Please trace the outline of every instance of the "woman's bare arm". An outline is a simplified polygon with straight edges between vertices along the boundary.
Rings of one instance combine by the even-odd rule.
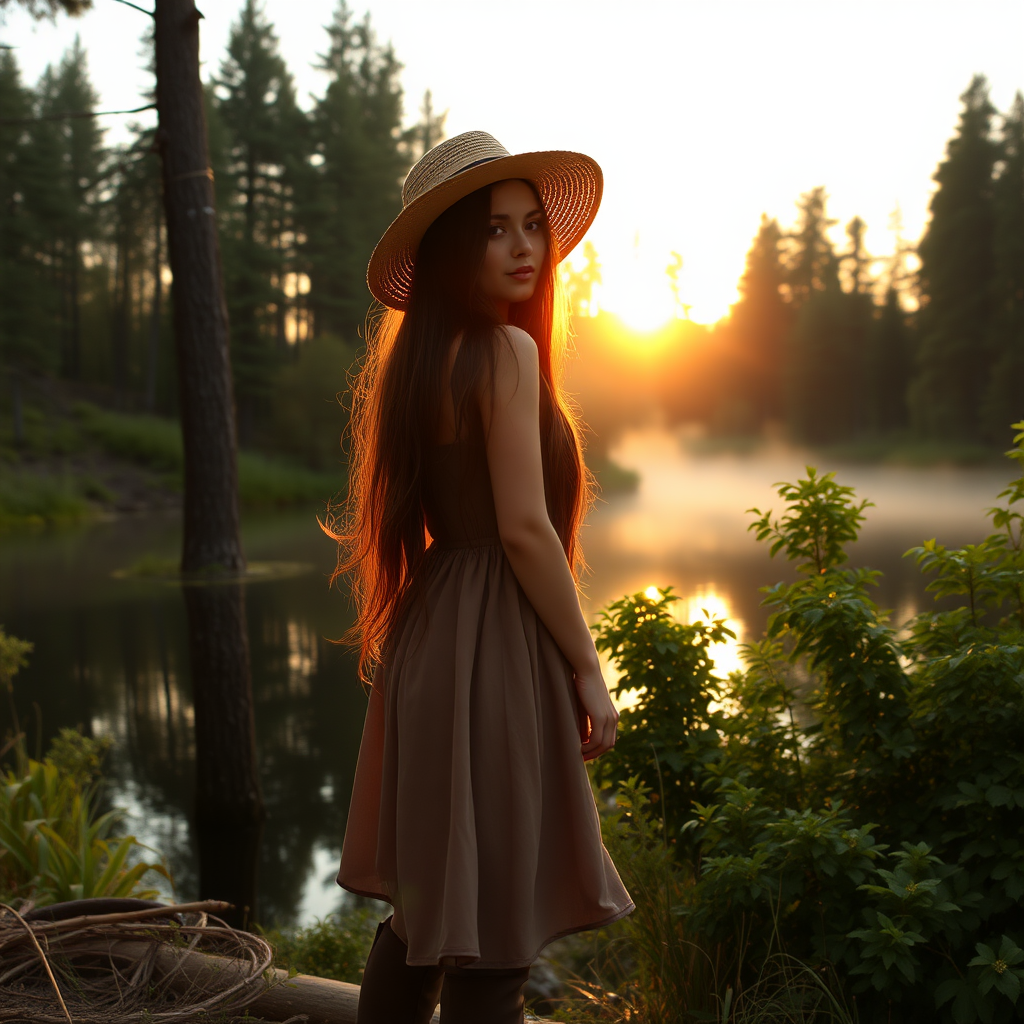
[[[526,331],[507,327],[511,346],[499,345],[492,401],[487,392],[481,397],[483,420],[487,427],[487,455],[500,537],[507,557],[529,601],[574,669],[577,691],[589,722],[581,727],[582,751],[586,761],[598,756],[614,745],[618,718],[602,676],[593,638],[582,614],[575,585],[562,545],[549,517],[545,500],[539,424],[539,362],[536,344]]]

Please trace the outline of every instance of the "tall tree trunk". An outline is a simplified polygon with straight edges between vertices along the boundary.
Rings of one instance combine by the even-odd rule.
[[[124,409],[126,404],[126,383],[129,287],[128,258],[128,231],[123,222],[119,226],[116,250],[114,299],[114,317],[112,327],[112,356],[115,403],[118,409]]]
[[[224,295],[198,58],[198,22],[201,16],[192,0],[157,0],[155,12],[158,113],[160,120],[159,145],[163,163],[164,200],[170,265],[174,278],[174,316],[185,461],[183,572],[195,572],[216,568],[233,573],[244,571],[245,563],[240,540],[237,495],[236,439],[228,342],[228,321]]]
[[[228,333],[199,66],[198,12],[192,0],[155,0],[155,30],[159,132],[169,259],[174,278],[173,303],[179,392],[185,459],[183,574],[238,575],[245,567],[238,526],[236,441]],[[223,885],[233,863],[247,877],[264,812],[257,770],[251,679],[243,590],[237,583],[196,583],[184,587],[188,622],[197,758],[196,817],[202,896],[216,895],[205,887]],[[255,902],[255,874],[250,874],[243,890],[232,894],[237,922]]]
[[[19,448],[25,444],[21,372],[18,366],[14,365],[10,367],[13,437],[15,446]]]
[[[77,381],[81,379],[81,333],[79,268],[80,254],[80,243],[76,232],[72,242],[71,263],[70,298],[71,307],[70,312],[70,354],[71,378]]]
[[[154,413],[156,406],[156,389],[159,353],[162,295],[162,219],[159,201],[155,206],[155,232],[153,272],[154,276],[154,288],[151,312],[145,407],[147,412]]]

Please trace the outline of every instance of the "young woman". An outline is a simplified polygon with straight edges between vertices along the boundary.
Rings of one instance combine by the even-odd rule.
[[[352,582],[358,617],[349,638],[359,643],[361,674],[371,688],[337,882],[352,892],[390,902],[395,914],[380,926],[364,972],[358,1018],[361,1024],[426,1023],[440,999],[444,1024],[509,1024],[523,1019],[522,987],[541,948],[558,936],[607,924],[634,908],[601,841],[598,816],[584,763],[614,746],[617,721],[576,591],[577,534],[591,497],[575,417],[561,390],[558,362],[566,331],[556,293],[556,265],[590,227],[600,199],[602,179],[598,165],[579,153],[551,152],[511,155],[489,135],[474,131],[443,142],[412,167],[403,191],[403,210],[379,243],[368,266],[369,289],[389,309],[377,323],[354,389],[349,502],[341,528],[339,568]]]

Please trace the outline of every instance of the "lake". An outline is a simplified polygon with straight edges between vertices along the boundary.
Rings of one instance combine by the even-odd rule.
[[[180,543],[180,519],[171,515],[100,523],[72,531],[0,537],[0,622],[9,633],[33,641],[36,651],[16,682],[16,699],[33,748],[66,725],[114,739],[108,767],[110,800],[129,810],[129,830],[167,855],[179,899],[195,897],[197,868],[189,821],[193,786],[193,752],[184,605],[177,585],[113,575],[145,558],[176,558]],[[326,586],[335,552],[309,510],[245,517],[242,535],[249,560],[292,563],[291,571],[246,587],[258,740],[267,813],[259,864],[258,919],[281,926],[308,923],[338,907],[342,896],[334,882],[365,703],[351,654],[333,643],[351,621],[344,597]],[[780,445],[745,454],[698,454],[677,434],[654,428],[627,433],[611,453],[617,462],[642,474],[638,492],[600,500],[584,528],[583,545],[591,569],[583,602],[591,622],[606,602],[651,585],[675,587],[680,617],[702,618],[702,609],[726,617],[739,639],[716,653],[716,666],[723,672],[739,665],[737,643],[757,637],[766,622],[758,587],[793,575],[784,562],[773,562],[747,531],[750,506],[780,509],[772,484],[802,475],[806,456]],[[850,562],[884,570],[877,600],[901,622],[931,602],[914,562],[901,557],[905,550],[931,536],[951,546],[976,541],[989,532],[984,512],[1012,475],[1012,467],[914,469],[864,466],[826,467],[874,503]]]

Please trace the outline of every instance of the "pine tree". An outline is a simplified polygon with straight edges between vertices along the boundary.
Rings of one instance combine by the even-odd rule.
[[[781,292],[786,276],[781,254],[783,237],[777,221],[762,214],[760,226],[746,258],[746,265],[739,284],[740,300],[733,306],[727,330],[731,348],[735,356],[735,375],[733,389],[758,421],[777,418],[783,410],[782,373],[786,337],[792,325],[792,312]]]
[[[910,403],[913,426],[922,434],[937,439],[978,439],[982,434],[982,401],[991,376],[992,360],[988,348],[993,296],[993,170],[998,150],[991,137],[992,107],[985,78],[977,75],[961,98],[963,106],[956,135],[949,142],[946,155],[934,177],[938,187],[930,203],[931,220],[919,247],[920,337]]]
[[[73,16],[81,15],[92,6],[92,0],[0,0],[0,11],[16,4],[26,9],[35,18],[53,17],[59,10]]]
[[[82,361],[83,245],[98,233],[97,187],[104,158],[102,140],[103,132],[95,118],[75,117],[61,123],[65,144],[65,185],[71,216],[64,224],[66,260],[63,287],[64,347],[63,370],[72,380],[82,377]],[[52,104],[58,111],[81,112],[97,108],[98,96],[88,77],[86,55],[77,35],[72,48],[64,57],[57,74]]]
[[[783,381],[785,417],[790,433],[797,439],[813,443],[835,443],[849,439],[863,428],[863,344],[866,325],[870,321],[872,305],[865,270],[870,258],[863,250],[863,223],[857,218],[847,228],[853,249],[842,258],[854,264],[849,293],[842,290],[839,273],[840,263],[826,232],[837,222],[827,217],[827,196],[822,186],[803,194],[797,202],[799,216],[796,230],[784,237],[787,243],[785,286],[794,320],[784,346]]]
[[[845,293],[833,276],[822,290],[813,292],[800,309],[793,329],[787,341],[786,372],[786,394],[787,424],[792,435],[799,440],[812,443],[834,443],[847,441],[864,427],[863,305],[865,296]]]
[[[98,187],[104,159],[102,131],[94,117],[76,118],[38,121],[30,127],[26,158],[25,192],[27,205],[33,210],[40,234],[41,256],[50,268],[52,295],[50,307],[60,339],[62,374],[75,380],[82,376],[82,247],[98,233]],[[48,67],[37,85],[35,112],[40,117],[95,109],[97,95],[88,78],[85,53],[78,37],[57,68]]]
[[[432,93],[429,89],[425,91],[420,110],[420,121],[406,132],[410,163],[414,163],[444,139],[444,126],[448,112],[435,113]]]
[[[157,356],[161,313],[153,307],[159,290],[157,263],[163,261],[158,252],[157,234],[162,202],[158,163],[152,152],[153,131],[138,129],[133,142],[112,154],[114,169],[110,181],[113,193],[108,205],[109,230],[112,236],[110,322],[110,378],[118,405],[124,407],[130,404],[129,395],[146,396],[145,405],[152,411],[153,405],[149,400],[150,377],[156,386],[156,367],[149,364]]]
[[[275,33],[256,0],[247,0],[229,37],[228,52],[214,85],[213,98],[223,136],[221,179],[232,187],[231,200],[222,206],[222,237],[226,293],[231,321],[232,357],[241,441],[252,442],[259,415],[267,410],[278,349],[285,344],[285,278],[293,258],[294,228],[292,221],[293,166],[302,159],[303,116],[296,106],[293,81],[280,54]]]
[[[1018,91],[1010,112],[1003,120],[999,174],[994,184],[993,305],[988,344],[993,364],[984,411],[988,437],[1002,444],[1008,443],[1010,424],[1024,418],[1024,96]]]
[[[46,344],[47,336],[40,328],[40,268],[35,259],[35,226],[24,196],[25,154],[28,133],[23,125],[0,123],[0,359],[10,386],[13,434],[16,445],[24,442],[23,398],[26,375],[51,370],[52,349]],[[10,50],[0,50],[0,119],[14,121],[26,118],[31,110],[30,97],[22,85],[16,61]]]
[[[908,424],[907,395],[912,362],[911,335],[907,315],[902,308],[899,291],[891,284],[886,291],[883,303],[870,324],[864,338],[864,426],[870,434],[883,435],[904,429]]]
[[[799,218],[796,231],[785,236],[787,243],[787,271],[785,283],[791,305],[797,310],[816,292],[824,291],[832,284],[837,282],[838,266],[832,244],[827,236],[828,229],[837,222],[826,217],[827,194],[822,186],[801,195],[797,203]]]
[[[366,266],[374,245],[401,207],[401,183],[410,164],[410,147],[401,130],[402,92],[398,77],[401,67],[391,46],[378,44],[368,16],[355,23],[346,2],[340,1],[328,30],[329,47],[319,66],[330,76],[325,94],[317,101],[312,115],[313,151],[303,186],[300,230],[305,239],[300,255],[311,281],[310,299],[315,334],[331,333],[350,340],[356,337],[371,301],[365,282]]]

